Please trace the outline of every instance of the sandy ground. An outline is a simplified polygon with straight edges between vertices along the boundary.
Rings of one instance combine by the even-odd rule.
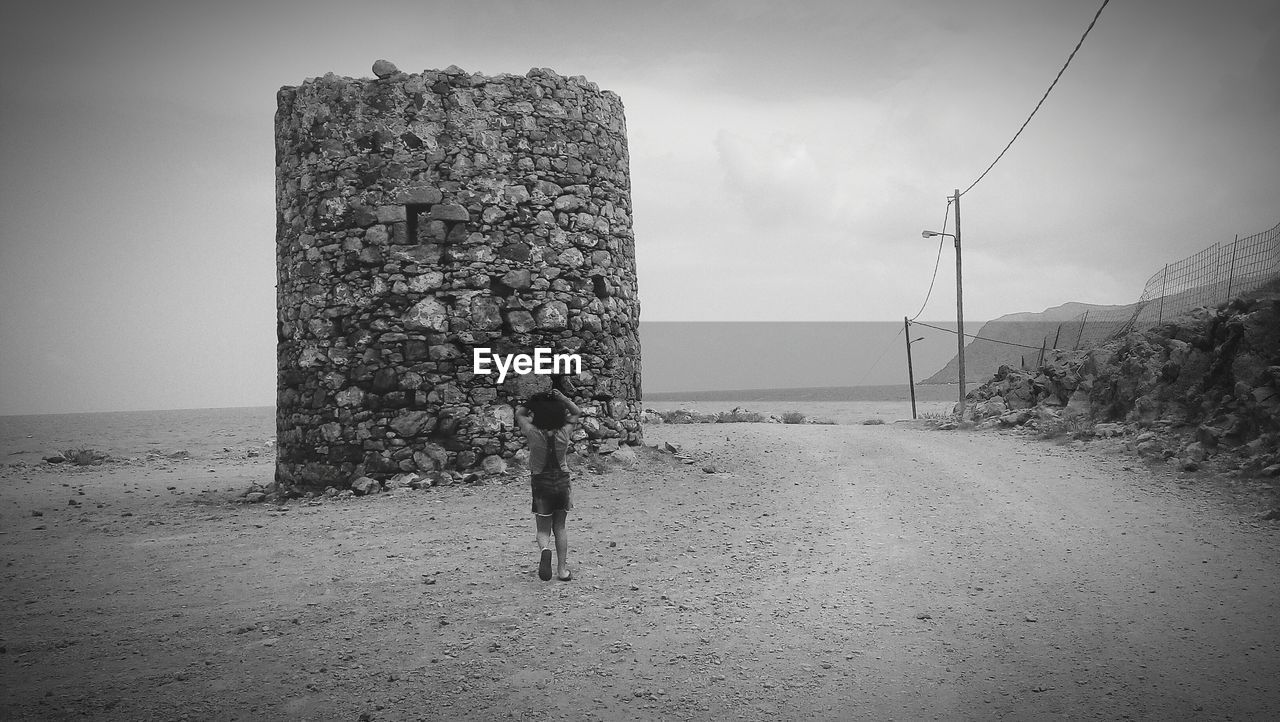
[[[270,455],[147,461],[82,468],[0,469],[0,717],[7,719],[370,719],[1263,719],[1280,717],[1277,525],[1257,519],[1250,488],[1225,480],[1150,469],[1124,455],[991,432],[930,432],[902,424],[826,426],[735,424],[649,427],[646,440],[681,443],[692,465],[648,449],[639,468],[576,474],[571,582],[539,581],[526,479],[353,499],[242,505],[229,498],[271,474]]]

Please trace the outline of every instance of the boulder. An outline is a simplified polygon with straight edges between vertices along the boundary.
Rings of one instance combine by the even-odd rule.
[[[1140,455],[1148,457],[1157,457],[1162,456],[1164,449],[1163,445],[1159,442],[1155,440],[1149,440],[1145,441],[1136,442],[1135,449]]]
[[[360,476],[351,482],[350,489],[357,495],[366,495],[380,492],[382,489],[381,483],[375,479],[367,476]]]
[[[411,472],[406,472],[395,475],[386,481],[385,486],[388,491],[405,487],[417,489],[421,484],[423,479],[421,475]]]
[[[1008,427],[1025,425],[1034,415],[1032,409],[1020,409],[1009,411],[1001,415],[998,420],[999,424]]]
[[[1094,426],[1093,432],[1096,437],[1103,438],[1109,438],[1123,435],[1125,429],[1122,425],[1114,423],[1101,423]]]
[[[635,466],[639,463],[639,458],[635,450],[632,446],[623,444],[618,446],[616,450],[609,455],[610,462],[618,465],[623,468],[631,468]]]
[[[473,327],[480,330],[496,330],[501,328],[503,324],[500,306],[497,299],[490,297],[476,297],[471,300],[470,316]]]
[[[376,77],[380,79],[386,79],[400,72],[398,68],[390,61],[383,59],[378,59],[373,63],[372,70]]]
[[[530,312],[523,310],[512,310],[507,315],[507,324],[513,332],[519,334],[528,333],[534,330],[538,325],[537,321]]]
[[[1203,462],[1210,454],[1201,443],[1197,441],[1189,444],[1184,448],[1182,454],[1184,458],[1196,462]]]
[[[974,410],[975,418],[987,418],[1000,416],[1005,413],[1008,409],[1003,398],[999,396],[994,396],[984,401],[978,402],[975,406]]]
[[[569,315],[567,305],[561,301],[551,301],[541,305],[537,310],[535,317],[538,328],[549,330],[562,330],[567,328]]]
[[[388,426],[402,438],[413,438],[425,433],[429,433],[435,428],[436,417],[427,411],[415,410],[402,412],[392,419]]]
[[[454,222],[463,221],[468,221],[470,217],[467,209],[462,205],[451,203],[433,205],[428,216],[433,220],[448,221]]]
[[[1223,435],[1223,430],[1219,428],[1205,424],[1201,424],[1196,431],[1196,439],[1204,449],[1211,451],[1217,448]]]
[[[441,302],[432,297],[427,297],[418,302],[405,313],[402,319],[405,329],[417,331],[427,331],[441,333],[448,331],[448,310]]]
[[[414,452],[412,458],[417,469],[422,472],[430,472],[442,469],[447,465],[448,459],[448,453],[444,448],[434,444],[427,444],[423,450]]]
[[[501,282],[512,289],[519,290],[526,290],[530,288],[531,284],[531,272],[527,269],[512,269],[502,276]]]
[[[1030,379],[1025,377],[1015,377],[1017,382],[1009,382],[1007,388],[1002,397],[1008,409],[1023,409],[1032,407],[1035,402],[1035,392]]]
[[[498,455],[487,455],[481,462],[481,467],[486,474],[491,475],[499,475],[505,473],[507,469],[507,465],[504,459]]]

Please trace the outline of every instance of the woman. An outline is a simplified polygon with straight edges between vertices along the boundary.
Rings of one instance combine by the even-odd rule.
[[[515,410],[515,418],[530,448],[529,467],[531,472],[532,510],[535,516],[537,541],[540,550],[539,577],[545,581],[551,579],[552,565],[551,536],[555,536],[556,576],[562,581],[572,580],[572,574],[567,564],[568,539],[565,527],[568,512],[572,507],[570,480],[566,457],[571,434],[581,415],[581,409],[558,389],[535,394]]]

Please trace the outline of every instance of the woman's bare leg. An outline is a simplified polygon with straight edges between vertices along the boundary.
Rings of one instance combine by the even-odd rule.
[[[551,548],[551,537],[553,529],[553,516],[549,515],[535,514],[536,532],[536,538],[539,550],[542,550]]]
[[[555,545],[557,560],[556,575],[559,579],[566,580],[572,576],[567,564],[567,558],[569,547],[568,537],[566,529],[567,511],[555,511],[551,519],[551,528],[555,538]]]

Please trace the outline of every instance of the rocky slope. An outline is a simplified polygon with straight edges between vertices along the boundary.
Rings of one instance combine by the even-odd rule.
[[[1280,476],[1280,312],[1280,282],[1275,282],[1247,299],[1237,299],[1218,308],[1203,308],[1151,330],[1136,332],[1093,350],[1051,354],[1035,372],[1002,366],[992,379],[969,394],[966,414],[981,425],[1034,428],[1048,434],[1070,434],[1081,438],[1116,437],[1143,456],[1166,460],[1189,472],[1205,465],[1269,477]]]
[[[1078,345],[1091,345],[1117,328],[1120,322],[1100,322],[1096,319],[1127,319],[1136,305],[1114,306],[1069,302],[1037,313],[1027,312],[1008,314],[983,324],[965,348],[966,369],[971,376],[989,373],[1003,365],[1022,368],[1024,358],[1029,366],[1036,363],[1042,343],[1052,349],[1056,340],[1059,347],[1072,348]],[[945,366],[920,383],[926,384],[958,383],[958,360],[954,355]],[[1082,330],[1081,317],[1087,312],[1094,321]],[[1021,345],[1011,346],[999,341]]]

